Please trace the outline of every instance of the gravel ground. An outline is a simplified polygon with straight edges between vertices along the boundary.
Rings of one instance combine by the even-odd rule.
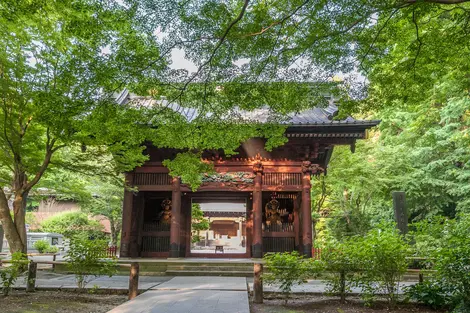
[[[258,304],[250,303],[251,313],[374,313],[431,313],[446,312],[444,311],[436,311],[422,306],[411,304],[400,304],[394,309],[390,309],[385,302],[379,302],[372,307],[365,307],[363,303],[360,299],[351,297],[345,304],[341,304],[338,300],[330,297],[307,295],[309,296],[294,295],[287,305],[284,305],[284,301],[277,296],[271,296],[271,298],[265,299],[263,304]]]
[[[65,313],[104,313],[121,304],[127,300],[127,296],[123,295],[83,294],[79,294],[70,292],[58,291],[37,291],[33,293],[27,293],[24,291],[12,291],[8,297],[0,296],[0,312],[5,313]]]

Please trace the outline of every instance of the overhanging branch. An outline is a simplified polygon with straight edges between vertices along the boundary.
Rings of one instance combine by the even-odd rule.
[[[228,26],[225,30],[223,34],[220,38],[217,44],[209,57],[207,61],[200,65],[197,70],[184,85],[181,90],[180,94],[177,98],[181,96],[183,92],[187,89],[188,85],[198,76],[204,67],[211,63],[215,55],[224,42],[230,31],[243,17],[245,13],[248,6],[250,0],[245,0],[244,4],[239,14]]]

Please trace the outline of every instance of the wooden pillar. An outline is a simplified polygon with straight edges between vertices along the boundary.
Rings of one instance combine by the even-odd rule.
[[[294,219],[293,224],[294,222],[295,240],[295,250],[301,253],[300,248],[300,220],[299,216],[300,198],[300,194],[297,194],[293,202],[294,206]]]
[[[180,228],[181,218],[181,192],[180,179],[176,177],[172,181],[172,206],[171,213],[172,213],[171,217],[170,240],[170,245],[169,258],[178,258],[180,255],[180,232],[181,226]]]
[[[181,202],[180,219],[180,248],[179,257],[186,257],[187,244],[191,241],[186,239],[188,239],[188,233],[191,230],[188,231],[188,225],[187,221],[191,219],[191,211],[190,213],[191,205],[190,198],[182,194]]]
[[[143,193],[138,193],[137,195],[132,197],[132,207],[131,222],[129,244],[129,256],[132,258],[136,258],[140,256],[141,249],[140,245],[141,241],[141,230],[143,221],[142,220],[142,216],[144,205],[145,199]]]
[[[253,206],[252,195],[247,203],[247,210],[246,231],[246,236],[245,245],[247,252],[247,256],[251,258],[252,256],[252,251],[253,229]]]
[[[312,167],[310,162],[308,161],[302,163],[302,173],[303,171],[302,182],[301,208],[302,214],[302,254],[306,257],[312,257],[312,228],[311,205],[311,179]]]
[[[28,271],[27,282],[26,291],[29,292],[34,292],[35,290],[36,279],[37,271],[37,263],[36,263],[31,260],[29,264]]]
[[[254,274],[253,295],[254,300],[253,298],[254,303],[263,303],[263,287],[262,278],[263,268],[263,264],[258,263],[254,263]]]
[[[187,203],[188,207],[187,210],[189,210],[188,215],[185,222],[187,232],[186,233],[186,250],[185,257],[189,257],[190,256],[191,248],[191,233],[192,205],[191,197],[187,196]]]
[[[129,290],[128,299],[131,300],[137,296],[138,294],[139,271],[139,263],[134,261],[131,265],[129,279]]]
[[[121,238],[120,257],[129,257],[130,255],[129,249],[131,228],[132,221],[133,199],[133,193],[129,191],[124,191],[123,209]],[[128,184],[132,184],[133,174],[129,172],[126,176],[126,181]]]
[[[263,256],[262,224],[262,179],[263,167],[261,162],[258,162],[254,165],[253,170],[255,174],[254,182],[253,201],[253,232],[252,255],[253,258],[262,258]]]

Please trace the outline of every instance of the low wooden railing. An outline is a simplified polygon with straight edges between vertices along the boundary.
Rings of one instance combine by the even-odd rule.
[[[253,299],[254,303],[263,303],[263,285],[262,278],[264,267],[265,261],[257,261],[252,265],[254,266],[253,271],[254,278],[253,289]],[[435,270],[419,269],[408,269],[406,273],[411,273],[418,274],[420,284],[424,281],[424,275],[427,274],[435,273]],[[418,259],[418,258],[407,258],[410,259]],[[321,249],[320,254],[321,256]],[[420,259],[424,258],[419,258]]]
[[[118,247],[116,246],[109,246],[108,248],[107,246],[105,253],[106,257],[110,258],[114,258],[118,256],[117,255]]]
[[[69,262],[57,261],[41,261],[26,260],[22,261],[15,261],[18,262],[24,262],[24,264],[28,264],[28,272],[26,290],[28,292],[34,292],[36,288],[37,265],[40,264],[63,265],[67,265]],[[139,269],[139,262],[133,262],[129,264],[125,264],[119,263],[115,265],[117,266],[127,268],[129,268],[129,280],[128,299],[130,300],[134,298],[138,295]],[[0,268],[5,264],[10,264],[13,262],[10,260],[0,260]]]

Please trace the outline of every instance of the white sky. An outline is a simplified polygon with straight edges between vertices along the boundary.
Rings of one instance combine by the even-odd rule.
[[[184,55],[184,51],[180,49],[173,49],[172,52],[171,56],[172,60],[172,63],[170,67],[173,69],[185,69],[189,71],[190,72],[194,72],[197,70],[197,66],[193,63],[185,58]]]
[[[201,210],[205,212],[207,211],[216,212],[246,212],[246,204],[242,203],[237,203],[222,202],[218,203],[200,203]]]

